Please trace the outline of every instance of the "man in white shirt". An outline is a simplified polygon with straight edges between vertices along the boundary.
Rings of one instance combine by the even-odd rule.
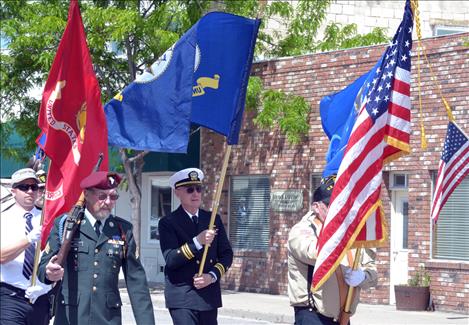
[[[34,309],[34,303],[38,297],[48,292],[51,287],[36,280],[36,285],[31,287],[31,280],[33,268],[35,250],[39,242],[41,234],[40,217],[40,211],[35,208],[34,204],[37,198],[38,180],[34,170],[29,168],[17,170],[12,176],[12,185],[11,192],[15,200],[15,204],[3,211],[0,218],[0,228],[1,232],[0,241],[0,276],[1,280],[0,287],[0,303],[2,310],[0,314],[0,324],[5,325],[38,324],[32,317]]]

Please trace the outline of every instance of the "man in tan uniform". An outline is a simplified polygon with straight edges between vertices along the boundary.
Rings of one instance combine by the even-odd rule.
[[[375,254],[373,250],[366,249],[361,261],[361,267],[353,271],[345,259],[336,271],[323,285],[318,292],[310,293],[312,275],[318,252],[316,247],[318,236],[327,213],[330,198],[334,184],[334,180],[330,178],[314,191],[312,209],[298,223],[294,225],[289,234],[288,245],[288,292],[291,306],[295,309],[295,325],[308,324],[337,324],[344,305],[347,292],[347,286],[355,287],[351,310],[351,314],[355,313],[359,300],[360,290],[377,284],[377,274],[374,262]]]

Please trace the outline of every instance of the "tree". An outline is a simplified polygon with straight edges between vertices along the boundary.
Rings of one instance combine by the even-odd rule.
[[[331,30],[342,37],[326,37],[326,42],[314,40],[331,1],[277,1],[255,0],[233,1],[188,0],[82,0],[81,9],[89,46],[95,69],[102,91],[102,98],[105,103],[151,64],[206,12],[213,10],[219,10],[250,17],[262,17],[263,21],[258,38],[256,53],[265,57],[296,55],[323,49],[337,48],[348,43],[344,41],[354,36],[359,46],[360,36],[354,35],[353,30],[342,32],[340,27]],[[68,1],[47,0],[39,1],[17,0],[1,1],[0,2],[1,35],[2,44],[0,78],[1,95],[0,100],[2,121],[9,121],[8,125],[2,123],[0,144],[4,146],[12,127],[27,140],[24,150],[6,153],[26,161],[35,146],[34,141],[39,132],[35,126],[40,105],[40,91],[46,79],[67,20]],[[308,130],[307,117],[309,106],[302,98],[272,90],[264,89],[258,78],[250,81],[248,102],[255,110],[262,103],[256,122],[262,127],[270,127],[277,123],[291,142],[295,143]],[[119,153],[126,176],[128,188],[131,194],[132,217],[138,244],[140,232],[140,207],[141,197],[140,184],[145,152],[120,149]],[[282,27],[278,30],[270,30],[266,22],[277,21]],[[382,43],[383,39],[374,37],[373,41]]]

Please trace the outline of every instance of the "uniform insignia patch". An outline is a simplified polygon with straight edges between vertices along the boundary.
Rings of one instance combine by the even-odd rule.
[[[121,240],[115,239],[110,239],[106,242],[113,245],[119,245],[123,246],[125,242]]]
[[[50,246],[48,241],[44,250],[47,255],[50,251]]]
[[[189,173],[189,177],[191,181],[197,181],[198,179],[198,173],[196,171],[192,171]]]

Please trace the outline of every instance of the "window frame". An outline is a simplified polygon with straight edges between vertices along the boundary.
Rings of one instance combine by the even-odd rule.
[[[270,229],[271,213],[270,202],[271,190],[270,176],[263,174],[253,174],[251,175],[231,175],[229,179],[228,211],[227,234],[232,246],[233,250],[242,251],[246,251],[261,252],[265,253],[269,251],[270,245]],[[268,183],[267,190],[268,188],[267,197],[263,199],[268,202],[267,205],[266,217],[265,223],[268,223],[268,228],[267,235],[263,238],[264,242],[260,245],[265,247],[256,248],[240,247],[238,245],[238,237],[233,236],[239,236],[239,233],[233,234],[233,229],[232,224],[237,221],[232,219],[236,217],[235,216],[233,210],[234,203],[233,202],[233,185],[236,180],[245,179],[251,179],[254,178],[265,178]],[[260,234],[258,238],[261,238]]]
[[[446,244],[452,247],[446,249],[447,252],[438,253],[437,248],[437,244],[438,228],[439,224],[441,229],[449,219],[443,219],[441,218],[448,209],[454,209],[454,207],[450,208],[449,204],[453,203],[451,199],[455,193],[455,192],[459,194],[458,188],[460,191],[462,184],[469,189],[469,178],[465,178],[458,186],[450,196],[444,207],[441,209],[437,224],[435,225],[430,219],[431,227],[431,235],[430,256],[432,260],[443,261],[457,261],[465,263],[469,263],[469,256],[466,258],[459,256],[450,256],[449,251],[453,251],[456,255],[455,249],[457,252],[458,248],[450,245],[451,244]],[[431,206],[433,202],[433,198],[438,174],[438,170],[430,170],[431,188],[430,210],[431,212]],[[455,222],[454,218],[451,222],[448,223],[448,224],[456,222],[463,219],[463,217],[458,217]],[[449,230],[446,238],[452,238],[454,235]],[[461,248],[460,250],[464,251],[465,246],[467,251],[467,246],[461,243]],[[458,240],[454,240],[453,243],[458,243]],[[469,228],[469,219],[467,221],[468,226]],[[463,198],[465,196],[460,196]],[[455,227],[458,229],[460,227]]]

